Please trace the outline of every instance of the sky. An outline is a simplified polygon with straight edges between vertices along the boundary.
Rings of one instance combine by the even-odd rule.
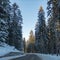
[[[23,25],[22,32],[24,38],[25,36],[26,40],[28,40],[29,34],[32,29],[34,33],[35,31],[35,25],[37,21],[38,17],[38,13],[40,6],[43,6],[43,8],[45,12],[45,17],[47,17],[47,9],[46,11],[47,5],[47,0],[10,0],[11,3],[14,4],[12,3],[17,3],[21,11],[22,16],[23,20],[23,24],[22,27]],[[46,19],[46,21],[47,21],[47,20]]]

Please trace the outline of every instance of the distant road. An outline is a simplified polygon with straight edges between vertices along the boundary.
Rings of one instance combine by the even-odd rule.
[[[13,59],[10,60],[43,60],[41,58],[34,54],[28,54],[22,57],[20,57]]]

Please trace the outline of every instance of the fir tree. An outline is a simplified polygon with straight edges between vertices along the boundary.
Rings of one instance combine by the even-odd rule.
[[[18,50],[22,50],[22,43],[23,45],[22,38],[22,16],[17,4],[15,2],[12,7],[12,15],[10,23],[11,24],[9,28],[9,44],[15,46],[15,48],[20,49]]]
[[[43,53],[47,53],[47,44],[46,31],[46,27],[45,22],[44,11],[42,7],[43,6],[41,6],[38,13],[38,20],[35,30],[35,40],[36,48],[37,52]]]
[[[9,0],[0,0],[0,41],[6,42],[6,41],[8,37],[8,14],[7,9],[6,9],[9,4]]]
[[[48,3],[48,8],[47,6],[48,11],[49,21],[49,28],[51,36],[50,35],[51,42],[50,47],[51,45],[51,53],[57,53],[58,49],[57,47],[59,39],[60,39],[59,37],[60,33],[59,34],[60,29],[59,25],[60,27],[60,20],[59,22],[60,18],[59,19],[60,15],[59,8],[60,10],[59,5],[60,7],[60,1],[58,0],[49,0]],[[53,42],[53,43],[52,44],[52,42]]]

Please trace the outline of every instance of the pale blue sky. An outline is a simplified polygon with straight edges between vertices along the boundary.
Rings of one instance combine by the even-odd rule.
[[[47,0],[9,0],[13,3],[16,2],[18,4],[21,11],[21,13],[23,17],[23,30],[22,28],[23,32],[23,38],[24,36],[27,40],[29,35],[30,30],[34,30],[33,31],[35,30],[35,25],[38,18],[38,13],[40,6],[43,6],[44,12],[45,10],[45,16],[46,14],[45,18],[47,15],[47,9],[46,11],[47,5]]]

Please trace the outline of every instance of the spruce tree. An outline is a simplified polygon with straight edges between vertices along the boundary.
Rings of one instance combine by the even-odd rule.
[[[6,42],[6,41],[8,38],[8,14],[7,9],[6,9],[9,4],[9,0],[0,0],[0,41],[5,42]]]
[[[18,50],[22,50],[22,43],[23,45],[22,38],[22,16],[19,8],[18,7],[18,6],[15,2],[12,6],[12,14],[11,18],[10,23],[11,24],[9,28],[9,44],[15,46],[15,48],[20,49]]]
[[[37,52],[43,53],[47,53],[47,42],[46,31],[46,27],[44,14],[45,14],[43,9],[42,6],[41,6],[38,13],[38,20],[35,30],[35,38],[36,36],[35,40],[36,48]]]
[[[59,34],[60,29],[59,25],[60,27],[60,20],[59,22],[60,18],[59,19],[60,15],[60,11],[59,13],[60,9],[59,7],[60,5],[60,1],[58,0],[49,0],[48,3],[48,8],[47,6],[48,11],[49,21],[49,28],[51,36],[50,37],[51,41],[50,39],[51,43],[50,45],[51,47],[51,53],[57,53],[58,47],[57,49],[59,39],[60,39],[59,37],[60,33]],[[52,42],[53,42],[53,43],[52,44]]]

